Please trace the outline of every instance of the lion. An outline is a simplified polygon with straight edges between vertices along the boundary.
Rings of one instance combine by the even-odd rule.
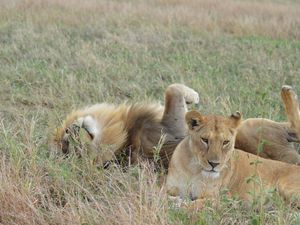
[[[182,84],[173,84],[168,86],[165,92],[165,105],[155,104],[145,104],[141,103],[116,105],[105,103],[93,105],[84,109],[73,112],[66,118],[61,127],[57,128],[51,136],[50,143],[51,149],[59,149],[66,155],[70,153],[71,145],[74,140],[79,143],[79,150],[82,142],[88,143],[89,148],[97,153],[97,164],[110,165],[106,163],[112,161],[123,162],[127,165],[137,163],[141,160],[146,160],[153,161],[167,170],[170,159],[176,147],[184,138],[188,133],[188,129],[184,119],[188,105],[199,103],[199,94],[192,89]],[[282,98],[284,103],[293,102],[294,104],[293,108],[286,108],[289,122],[284,123],[280,123],[260,118],[258,119],[249,119],[243,122],[238,131],[236,146],[241,149],[248,152],[261,155],[262,157],[269,158],[295,164],[300,164],[300,157],[295,149],[289,146],[289,142],[296,142],[300,140],[299,132],[299,123],[294,115],[296,110],[299,110],[295,98],[294,93],[290,87],[283,86],[282,91]],[[268,143],[263,146],[263,151],[257,152],[258,147],[262,141]],[[84,138],[79,133],[84,132]],[[284,97],[287,92],[289,97]]]
[[[197,111],[191,111],[186,114],[186,122],[189,128],[189,133],[184,139],[176,148],[172,156],[169,167],[166,183],[167,190],[171,196],[189,197],[192,200],[196,200],[201,203],[207,199],[216,200],[222,190],[227,190],[231,194],[237,196],[245,200],[250,200],[254,197],[250,194],[253,190],[266,189],[274,187],[283,198],[288,200],[300,197],[300,168],[299,166],[260,157],[235,148],[235,141],[237,134],[239,125],[241,125],[241,114],[237,112],[228,117],[212,115],[206,116]],[[248,178],[256,176],[260,182],[249,182]]]
[[[169,160],[177,144],[185,137],[187,130],[184,118],[188,105],[194,103],[199,104],[199,94],[192,89],[182,84],[172,84],[165,90],[165,108],[159,104],[126,104],[116,105],[105,103],[97,104],[87,108],[73,112],[68,116],[60,128],[57,128],[51,137],[51,146],[62,150],[65,155],[69,153],[71,139],[79,139],[79,131],[83,129],[86,133],[92,148],[98,150],[100,165],[115,159],[119,160],[117,156],[125,156],[125,163],[136,164],[140,159],[153,160],[155,154],[159,164],[167,169]],[[153,148],[158,145],[163,140],[163,146],[156,153]],[[103,145],[108,146],[110,151],[101,154]]]

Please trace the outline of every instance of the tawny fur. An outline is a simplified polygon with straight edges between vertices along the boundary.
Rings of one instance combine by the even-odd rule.
[[[286,163],[262,158],[234,148],[234,145],[237,132],[237,128],[240,123],[241,118],[239,113],[227,118],[219,116],[204,116],[194,110],[186,114],[186,120],[189,127],[189,135],[177,146],[171,160],[168,173],[166,184],[168,190],[171,195],[184,197],[187,196],[193,199],[217,199],[221,190],[226,189],[232,194],[236,194],[240,197],[247,200],[252,198],[250,193],[256,190],[265,190],[274,186],[284,198],[290,200],[294,197],[300,197],[300,167]],[[257,176],[259,183],[246,181],[253,175]],[[258,160],[259,164],[255,164]]]
[[[181,84],[174,84],[167,87],[165,98],[165,108],[158,104],[135,104],[133,105],[125,104],[117,106],[105,103],[92,106],[83,110],[75,111],[68,116],[62,126],[55,131],[51,142],[65,153],[68,153],[69,148],[69,138],[68,130],[74,124],[78,124],[78,120],[82,121],[87,116],[92,117],[95,121],[99,130],[99,136],[94,137],[90,133],[92,145],[101,152],[101,145],[109,145],[112,152],[116,154],[121,152],[126,153],[131,163],[136,163],[139,157],[141,158],[153,160],[155,152],[154,148],[159,142],[164,134],[164,142],[157,158],[163,166],[167,168],[169,159],[178,143],[185,137],[187,129],[183,119],[187,109],[186,102],[191,103],[199,103],[199,96],[195,91]],[[103,157],[102,161],[113,160],[112,155]],[[79,127],[84,129],[84,124],[80,124]]]
[[[153,161],[155,153],[154,147],[157,146],[163,135],[165,135],[164,141],[158,158],[163,166],[167,169],[169,160],[179,142],[187,135],[187,129],[184,117],[187,110],[186,102],[191,103],[199,103],[199,95],[193,90],[181,84],[172,84],[165,90],[165,107],[158,104],[131,104],[114,105],[105,103],[94,105],[85,109],[76,111],[70,114],[60,128],[56,129],[50,141],[57,148],[62,150],[65,154],[69,154],[69,146],[71,134],[79,132],[73,127],[85,130],[89,139],[89,142],[99,155],[100,163],[114,159],[115,155],[124,154],[127,156],[131,163],[135,163],[141,158]],[[289,144],[290,141],[299,141],[300,125],[297,115],[299,112],[297,97],[290,87],[284,86],[281,93],[289,122],[285,123],[280,123],[264,119],[249,119],[243,122],[238,130],[236,145],[239,149],[268,158],[274,159],[296,164],[300,164],[300,158],[297,152]],[[99,132],[95,135],[90,132],[85,126],[84,121],[87,116],[90,125],[94,119],[96,128]],[[257,152],[258,147],[263,139],[265,143],[261,152]],[[110,152],[103,152],[101,146],[109,145]]]
[[[285,109],[288,120],[288,122],[275,122],[267,119],[259,118],[248,119],[242,122],[237,132],[235,147],[250,153],[258,155],[265,158],[282,161],[293,164],[300,164],[300,156],[296,150],[291,146],[291,142],[300,142],[300,118],[298,97],[291,87],[286,85],[282,87],[281,96]]]

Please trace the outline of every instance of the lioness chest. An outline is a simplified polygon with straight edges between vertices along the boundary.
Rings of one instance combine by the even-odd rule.
[[[200,171],[196,173],[191,174],[190,171],[178,170],[174,168],[174,170],[170,171],[169,175],[167,179],[167,184],[168,190],[171,190],[171,195],[178,195],[182,198],[189,198],[193,200],[209,196],[214,196],[218,194],[220,190],[221,186],[221,181],[217,174],[215,177],[205,175]]]

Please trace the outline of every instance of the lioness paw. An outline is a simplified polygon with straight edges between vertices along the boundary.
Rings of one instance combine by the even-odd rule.
[[[287,89],[287,91],[292,89],[293,88],[289,85],[283,85],[282,87],[282,91],[286,91]]]
[[[288,85],[283,85],[281,90],[281,94],[283,101],[296,100],[297,100],[297,96],[292,87]]]

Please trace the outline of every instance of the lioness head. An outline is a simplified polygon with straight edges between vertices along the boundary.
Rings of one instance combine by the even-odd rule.
[[[233,114],[229,117],[215,116],[205,116],[200,113],[196,111],[191,111],[186,114],[186,121],[189,128],[189,137],[190,135],[189,146],[191,151],[197,161],[200,165],[202,169],[202,174],[206,176],[214,177],[218,177],[221,170],[225,167],[226,163],[229,159],[234,148],[235,139],[236,135],[236,130],[239,125],[241,121],[241,114],[237,112]]]

